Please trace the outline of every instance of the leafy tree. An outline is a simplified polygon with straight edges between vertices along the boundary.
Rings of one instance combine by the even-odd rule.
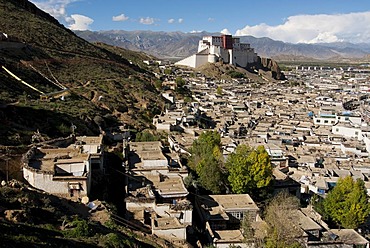
[[[186,177],[184,179],[184,183],[187,188],[189,188],[193,186],[196,187],[197,183],[198,183],[192,173],[191,173]]]
[[[222,87],[220,86],[218,86],[216,92],[218,95],[222,95]]]
[[[153,134],[149,131],[145,130],[144,131],[137,133],[136,136],[135,141],[138,142],[155,141],[159,141],[160,139],[160,137]]]
[[[164,70],[164,74],[168,75],[172,74],[172,69],[171,68],[167,68]]]
[[[158,79],[156,80],[155,80],[154,84],[156,89],[160,90],[161,88],[162,90],[162,81]]]
[[[272,248],[301,247],[297,240],[301,236],[302,232],[299,226],[298,219],[299,199],[294,196],[290,195],[286,192],[281,192],[274,197],[269,203],[266,208],[265,213],[265,220],[268,225],[267,234],[264,247]]]
[[[175,81],[177,85],[177,87],[181,88],[182,87],[184,86],[186,82],[185,81],[182,77],[177,77],[175,80]]]
[[[323,203],[325,212],[327,213],[329,217],[339,225],[345,228],[356,228],[360,225],[363,224],[370,213],[370,205],[368,199],[367,192],[364,183],[360,178],[355,181],[349,176],[344,178],[339,179],[337,184],[328,194]]]
[[[103,247],[110,248],[117,248],[132,247],[136,247],[135,243],[133,242],[132,242],[121,235],[116,233],[109,233],[107,234],[101,238],[101,240]]]
[[[185,104],[186,103],[190,103],[192,100],[192,98],[188,96],[185,96],[184,99]]]
[[[201,134],[198,139],[194,141],[191,150],[191,159],[189,162],[190,168],[196,172],[199,178],[198,181],[201,186],[215,194],[221,193],[224,187],[224,176],[222,159],[222,155],[220,147],[221,145],[221,139],[219,134],[215,131],[208,131]]]
[[[82,220],[76,219],[71,222],[71,226],[74,228],[67,230],[64,231],[65,236],[70,237],[77,238],[86,237],[90,235],[90,233],[89,226],[86,220]]]
[[[226,167],[229,173],[228,180],[232,189],[233,193],[241,194],[248,193],[255,196],[260,196],[264,194],[270,185],[273,179],[272,174],[272,166],[270,161],[269,156],[263,146],[258,146],[257,149],[253,149],[245,145],[240,145],[236,148],[235,152],[229,155],[226,162]]]

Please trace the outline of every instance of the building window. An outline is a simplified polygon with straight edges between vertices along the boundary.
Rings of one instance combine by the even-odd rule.
[[[336,128],[336,132],[339,132],[339,128]]]
[[[333,124],[336,122],[332,121],[330,122]]]
[[[242,220],[243,218],[243,212],[230,212],[230,214],[234,217],[239,220]]]
[[[318,123],[320,123],[320,120],[318,119],[315,121]]]
[[[324,120],[324,123],[328,123],[328,120]]]
[[[355,135],[358,136],[358,131],[357,132],[356,130]]]

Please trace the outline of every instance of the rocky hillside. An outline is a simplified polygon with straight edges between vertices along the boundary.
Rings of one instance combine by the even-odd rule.
[[[205,35],[219,35],[219,34],[203,32],[199,33],[165,32],[139,31],[118,31],[99,31],[95,32],[87,31],[76,31],[76,34],[85,39],[91,41],[101,41],[110,44],[138,51],[143,51],[161,57],[179,59],[190,55],[196,52],[199,40]],[[370,54],[370,44],[333,43],[321,44],[294,44],[273,40],[269,38],[256,38],[252,36],[242,36],[240,42],[250,43],[261,57],[270,57],[283,60],[332,60],[336,61],[347,58],[361,59]]]
[[[95,201],[96,211],[89,211],[90,209],[83,204],[74,202],[45,193],[31,188],[17,181],[13,180],[4,186],[0,185],[0,247],[4,247],[8,248],[15,247],[155,247],[149,243],[154,241],[146,240],[140,241],[124,233],[130,233],[116,225],[110,219],[106,206],[101,201]]]
[[[148,55],[98,43],[93,44],[86,41],[76,35],[48,14],[40,10],[34,5],[26,0],[0,0],[0,145],[16,145],[29,143],[33,134],[38,130],[45,139],[61,136],[65,136],[71,134],[71,126],[76,126],[75,133],[82,135],[98,134],[99,129],[122,124],[140,129],[150,125],[151,116],[159,111],[164,105],[153,84],[156,79],[151,72],[147,70],[141,60],[152,59]]]

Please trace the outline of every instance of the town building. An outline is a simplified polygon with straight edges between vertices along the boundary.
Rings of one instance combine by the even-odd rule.
[[[244,218],[248,218],[253,223],[261,220],[259,216],[259,208],[248,194],[231,194],[227,195],[207,195],[197,196],[195,202],[195,207],[206,234],[209,243],[214,245],[216,247],[228,247],[231,245],[246,247],[246,245],[243,241],[243,236],[240,229],[241,223]]]
[[[230,35],[222,35],[220,36],[207,36],[203,37],[203,39],[199,41],[198,49],[197,53],[175,63],[175,65],[181,65],[196,68],[208,63],[222,62],[226,64],[229,64],[241,67],[246,67],[250,64],[257,63],[257,55],[254,50],[254,48],[250,48],[250,44],[240,43],[240,38],[233,37]]]
[[[151,142],[130,142],[126,149],[129,149],[127,159],[126,169],[127,177],[126,188],[127,197],[125,198],[126,210],[126,218],[130,221],[138,221],[153,234],[180,245],[186,243],[188,229],[192,224],[192,205],[187,199],[188,192],[182,179],[188,175],[187,167],[183,166],[177,154],[170,151],[164,152],[165,149],[159,141]]]
[[[23,174],[24,179],[31,185],[36,188],[52,194],[71,199],[76,200],[80,199],[85,196],[89,196],[91,187],[93,170],[98,171],[103,171],[104,167],[102,136],[92,137],[80,136],[73,139],[74,143],[65,148],[46,147],[42,148],[33,147],[24,155]]]

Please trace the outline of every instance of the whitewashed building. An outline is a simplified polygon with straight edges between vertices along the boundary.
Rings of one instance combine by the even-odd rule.
[[[241,67],[245,67],[249,64],[256,63],[257,61],[257,55],[254,50],[254,48],[250,48],[250,44],[240,43],[240,38],[235,38],[230,35],[222,35],[220,36],[207,36],[203,37],[203,39],[199,41],[198,49],[197,53],[175,63],[175,65],[182,65],[191,67],[196,68],[203,65],[207,63],[214,63],[219,61]]]

